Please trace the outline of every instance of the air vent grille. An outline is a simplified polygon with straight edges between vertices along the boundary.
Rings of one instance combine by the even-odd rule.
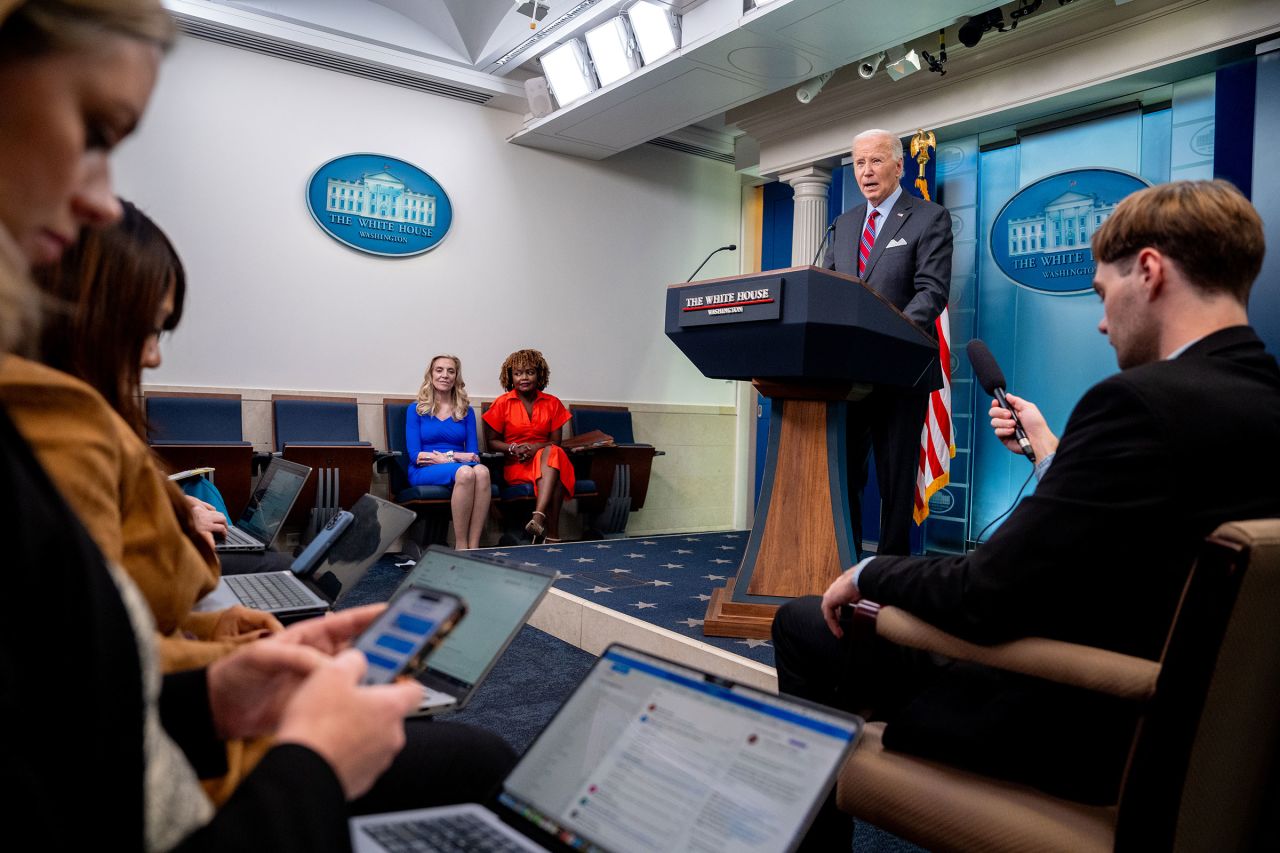
[[[301,45],[291,43],[183,15],[177,15],[178,25],[183,32],[193,37],[331,70],[475,104],[484,105],[493,98],[493,94],[471,90],[413,73]]]
[[[650,140],[648,144],[714,160],[732,165],[735,161],[734,155],[703,146],[695,145],[665,137]]]

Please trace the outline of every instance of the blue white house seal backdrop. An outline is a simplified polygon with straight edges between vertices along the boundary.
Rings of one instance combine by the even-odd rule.
[[[345,155],[329,161],[316,170],[308,183],[307,202],[311,215],[322,229],[339,242],[363,252],[384,256],[403,257],[421,254],[435,248],[444,238],[451,227],[453,215],[451,203],[442,186],[425,171],[400,159],[378,154],[361,153]]]
[[[1083,169],[1054,174],[1036,181],[1018,191],[1005,205],[997,217],[991,232],[991,251],[1000,270],[1017,284],[1042,293],[1064,295],[1091,291],[1095,266],[1090,243],[1092,235],[1123,198],[1149,184],[1141,178],[1123,171],[1108,169]]]

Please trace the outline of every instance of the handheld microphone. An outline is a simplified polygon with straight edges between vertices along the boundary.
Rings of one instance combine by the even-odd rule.
[[[736,251],[737,247],[736,244],[730,244],[718,248],[711,252],[686,280],[686,283],[690,282],[712,257],[716,254],[722,251]]]
[[[975,375],[983,389],[989,394],[996,398],[1000,405],[1011,412],[1015,423],[1014,427],[1015,435],[1022,453],[1034,464],[1037,460],[1034,452],[1015,410],[1007,401],[1005,390],[1006,380],[994,357],[985,343],[980,339],[973,339],[965,347]]]
[[[822,240],[811,262],[810,266],[816,266],[819,258],[822,254],[836,226],[834,221],[827,227]]]

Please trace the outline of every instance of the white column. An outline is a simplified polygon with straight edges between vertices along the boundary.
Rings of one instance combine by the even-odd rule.
[[[831,170],[815,166],[810,166],[799,170],[780,175],[780,179],[794,187],[794,212],[792,246],[792,266],[811,265],[827,226],[828,208],[828,189],[831,183]]]

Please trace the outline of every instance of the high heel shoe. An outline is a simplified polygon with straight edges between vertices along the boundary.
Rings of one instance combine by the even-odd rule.
[[[542,537],[545,533],[545,527],[544,523],[546,518],[545,513],[535,510],[532,514],[531,518],[525,526],[525,531],[535,538]]]

